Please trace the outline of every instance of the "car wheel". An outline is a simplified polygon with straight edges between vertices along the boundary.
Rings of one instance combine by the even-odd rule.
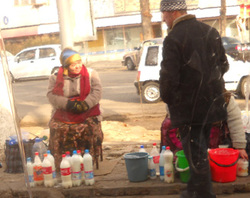
[[[153,82],[149,82],[145,84],[142,88],[142,98],[144,102],[149,103],[155,103],[160,101],[161,100],[160,95],[159,83]]]
[[[51,74],[53,74],[59,71],[59,67],[56,67],[52,69]]]
[[[246,94],[245,96],[245,91],[247,87],[247,83],[249,83],[248,86],[250,91],[250,77],[244,77],[241,81],[239,93],[242,98],[245,98]]]
[[[126,62],[127,69],[130,70],[134,70],[135,68],[135,66],[133,62],[129,57]]]

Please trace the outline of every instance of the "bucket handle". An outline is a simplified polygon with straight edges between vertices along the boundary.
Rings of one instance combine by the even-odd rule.
[[[178,158],[176,158],[175,165],[176,170],[179,172],[184,172],[188,170],[189,170],[189,166],[183,169],[178,167]]]
[[[239,158],[239,156],[236,161],[228,165],[220,164],[214,161],[210,156],[209,154],[209,159],[218,166],[223,167],[230,167],[234,165],[238,162]]]

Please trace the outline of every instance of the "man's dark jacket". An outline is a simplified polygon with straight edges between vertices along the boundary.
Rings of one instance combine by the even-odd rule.
[[[170,116],[173,127],[179,127],[188,124],[195,124],[210,123],[226,119],[226,111],[225,102],[223,96],[224,83],[223,76],[229,67],[224,48],[222,45],[221,38],[217,30],[208,25],[196,20],[195,16],[191,15],[184,15],[178,19],[164,41],[163,46],[163,59],[161,64],[160,77],[160,93],[163,100],[168,106],[170,112]]]

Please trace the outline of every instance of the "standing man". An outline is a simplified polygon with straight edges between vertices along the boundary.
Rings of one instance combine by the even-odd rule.
[[[167,103],[170,113],[171,123],[174,128],[179,128],[184,152],[188,160],[190,167],[190,179],[187,185],[187,190],[181,193],[181,198],[214,198],[216,197],[212,190],[212,186],[209,163],[207,153],[210,131],[213,122],[225,120],[227,116],[225,101],[223,95],[224,83],[223,76],[229,67],[224,48],[223,48],[220,35],[215,28],[198,21],[194,15],[187,14],[187,8],[185,0],[162,0],[160,6],[163,18],[168,27],[168,35],[165,39],[163,45],[163,59],[161,64],[160,79],[160,91],[162,100]]]

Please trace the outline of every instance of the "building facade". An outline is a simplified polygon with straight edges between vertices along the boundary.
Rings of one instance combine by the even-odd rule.
[[[4,39],[6,49],[14,54],[26,47],[37,45],[60,43],[60,32],[59,28],[57,7],[56,0],[10,0],[6,1],[2,0],[0,2],[4,2],[0,9],[0,21],[1,33]],[[101,54],[120,53],[132,49],[140,44],[143,39],[141,23],[140,0],[91,0],[92,5],[95,18],[94,23],[97,30],[97,39],[95,40],[84,42],[78,46],[78,50],[83,53],[91,55]],[[221,7],[219,0],[186,0],[188,7],[188,13],[195,14],[198,19],[214,27],[220,31],[221,17],[220,15]],[[236,18],[240,12],[239,0],[226,0],[226,17],[227,22],[226,35],[229,36],[238,37],[238,30],[236,24]],[[160,0],[149,0],[150,4],[151,18],[153,33],[153,37],[162,37],[164,26],[161,21],[161,14],[159,10]],[[249,38],[244,39],[249,41]]]

